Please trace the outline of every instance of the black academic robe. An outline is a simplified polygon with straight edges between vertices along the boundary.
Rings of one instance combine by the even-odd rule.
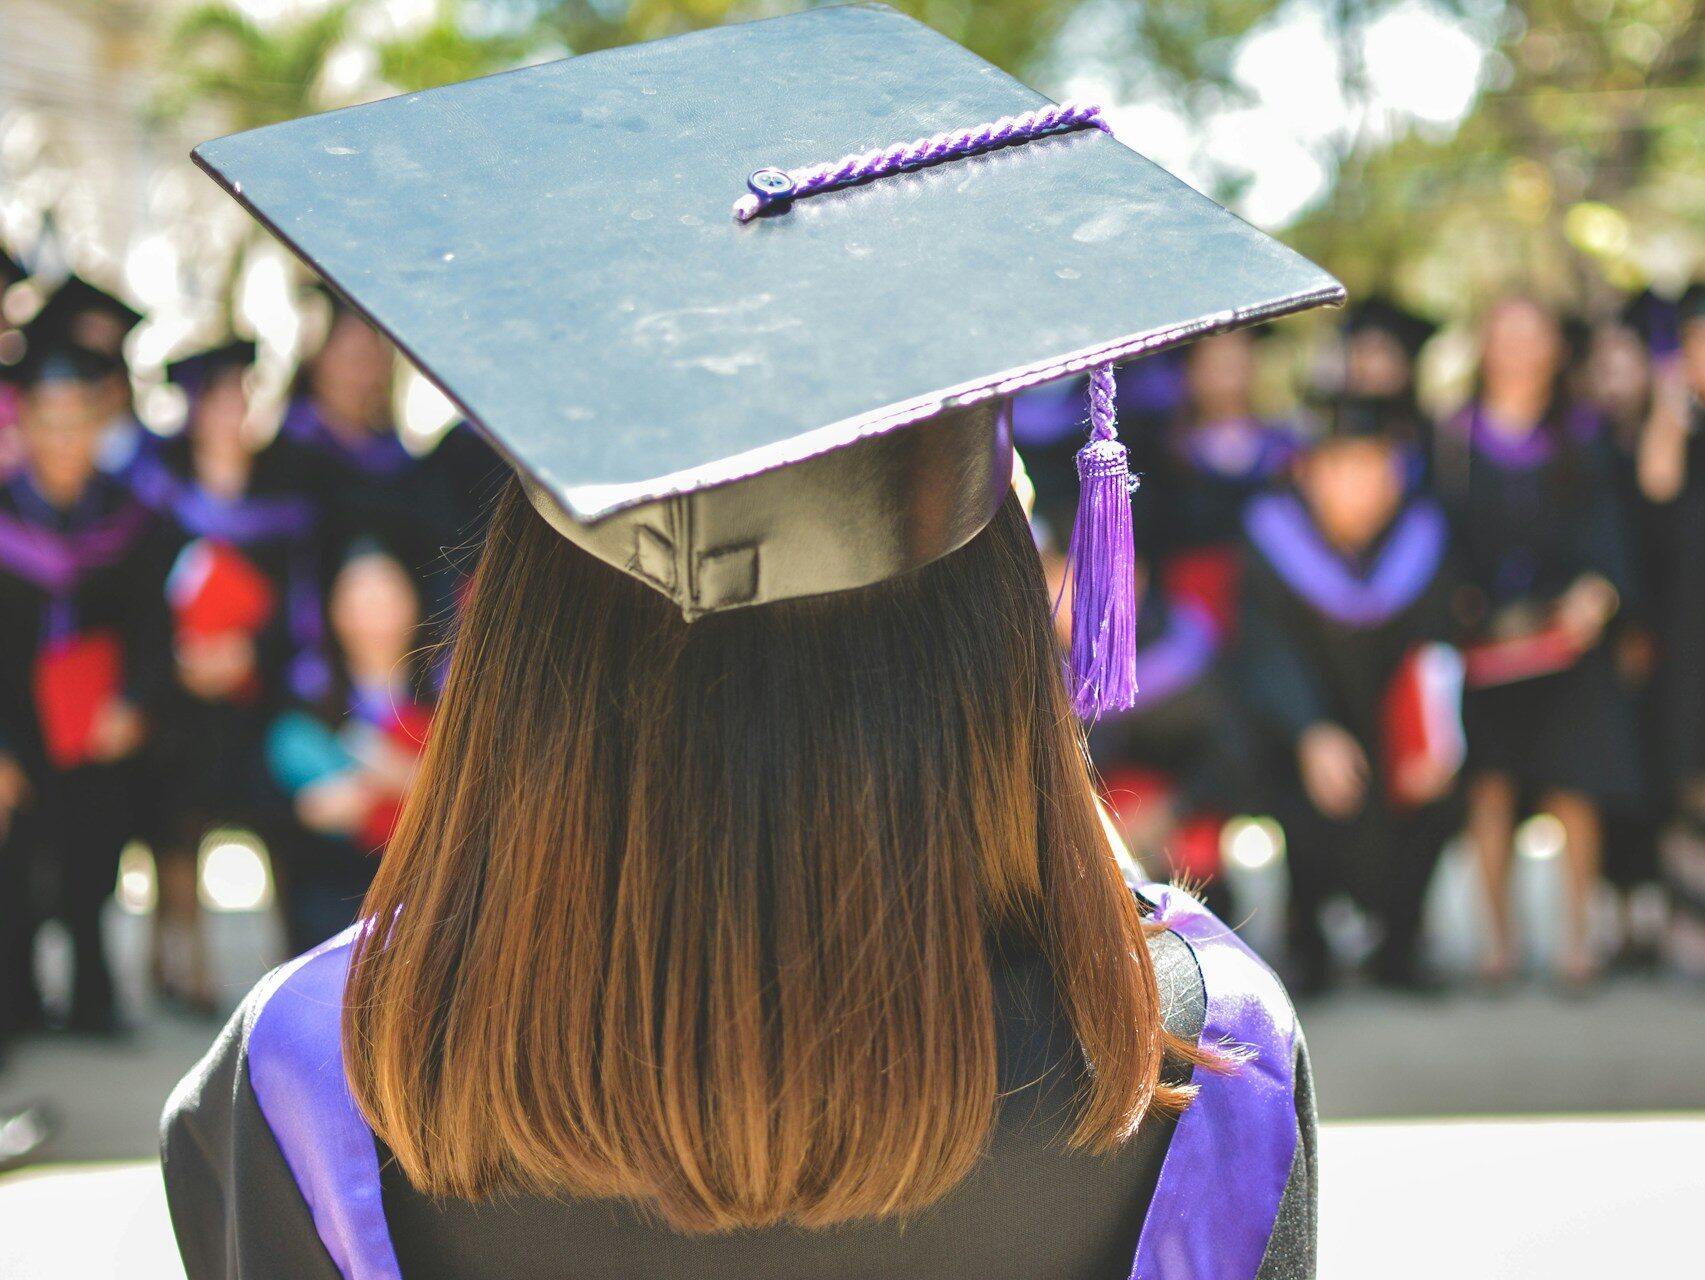
[[[423,617],[436,621],[449,617],[483,536],[484,517],[505,467],[473,429],[465,424],[454,425],[431,453],[421,458],[411,453],[393,431],[377,432],[355,444],[333,432],[310,399],[299,398],[291,403],[279,434],[307,452],[313,461],[313,493],[321,512],[322,580],[329,585],[349,547],[362,538],[373,538],[405,564],[415,578],[422,597]]]
[[[34,795],[15,819],[1,855],[0,981],[9,988],[0,1011],[0,1036],[9,1022],[27,1024],[39,1017],[28,960],[35,924],[45,917],[61,918],[72,935],[75,969],[72,1018],[77,1024],[100,1028],[112,1014],[113,992],[100,937],[100,908],[113,889],[121,847],[137,832],[137,756],[114,763],[54,764],[47,748],[37,695],[37,666],[47,652],[100,635],[116,641],[122,653],[119,693],[157,723],[171,680],[171,655],[163,585],[171,547],[157,520],[118,482],[97,475],[70,511],[54,509],[21,472],[0,488],[0,744],[28,773]]]
[[[1137,699],[1131,710],[1106,714],[1088,729],[1092,758],[1104,776],[1128,768],[1164,773],[1171,779],[1174,808],[1184,816],[1208,810],[1230,811],[1245,801],[1250,763],[1246,727],[1217,662],[1221,640],[1206,612],[1192,602],[1170,600],[1158,592],[1147,593],[1139,608],[1137,632]]]
[[[1386,781],[1391,774],[1385,710],[1387,696],[1406,658],[1422,644],[1447,642],[1454,634],[1448,525],[1442,511],[1428,498],[1410,500],[1366,554],[1352,559],[1335,550],[1319,531],[1301,497],[1289,492],[1260,497],[1248,510],[1239,643],[1234,662],[1243,697],[1259,733],[1269,805],[1285,830],[1291,886],[1291,948],[1301,965],[1325,960],[1318,910],[1334,893],[1347,892],[1382,919],[1387,936],[1378,962],[1394,979],[1406,976],[1412,965],[1424,894],[1442,845],[1458,819],[1454,795],[1413,810],[1393,803]],[[1369,763],[1371,776],[1361,809],[1346,820],[1326,816],[1309,799],[1300,776],[1296,748],[1306,729],[1322,723],[1336,724],[1355,737]]]
[[[1585,572],[1601,575],[1628,601],[1638,599],[1625,518],[1609,452],[1595,416],[1580,412],[1514,441],[1488,429],[1479,406],[1471,406],[1439,429],[1434,445],[1437,487],[1452,521],[1457,558],[1478,614],[1492,621],[1513,607],[1546,607]],[[1532,794],[1557,789],[1579,792],[1610,804],[1637,804],[1645,787],[1632,702],[1616,678],[1610,645],[1602,643],[1565,671],[1470,692],[1465,705],[1471,771],[1508,774]]]
[[[1253,498],[1272,489],[1284,476],[1299,444],[1294,433],[1282,425],[1253,420],[1223,423],[1180,423],[1135,445],[1132,467],[1144,474],[1134,510],[1139,530],[1138,541],[1168,592],[1200,602],[1228,636],[1235,623],[1236,580],[1244,509]]]
[[[323,622],[318,510],[313,501],[314,461],[299,444],[280,438],[256,455],[246,492],[232,500],[212,495],[195,483],[188,440],[179,437],[139,463],[129,478],[131,490],[160,517],[173,541],[179,578],[189,576],[194,552],[214,543],[232,549],[268,581],[274,601],[270,619],[254,637],[257,671],[251,686],[224,700],[202,700],[173,678],[148,759],[151,788],[165,809],[160,833],[168,844],[191,850],[205,827],[215,821],[240,822],[270,830],[278,817],[281,802],[267,784],[261,745],[266,726],[289,699],[323,694],[330,679]]]
[[[693,1239],[676,1235],[624,1203],[515,1197],[488,1204],[430,1201],[412,1189],[387,1159],[347,1095],[337,1037],[347,937],[265,979],[167,1104],[163,1150],[168,1199],[190,1280],[405,1277],[409,1280],[693,1276],[788,1280],[864,1276],[1034,1280],[1188,1276],[1196,1280],[1302,1280],[1315,1274],[1315,1121],[1307,1055],[1288,1002],[1270,973],[1218,921],[1173,889],[1149,887],[1163,929],[1151,936],[1167,1024],[1178,1035],[1216,1045],[1224,1035],[1249,1048],[1250,1060],[1229,1073],[1198,1072],[1199,1097],[1179,1122],[1153,1118],[1111,1159],[1070,1153],[1059,1140],[1083,1067],[1044,966],[1036,957],[1008,947],[996,971],[1003,1104],[989,1155],[962,1186],[910,1223],[877,1222],[821,1231],[780,1228]]]
[[[1664,650],[1663,719],[1667,784],[1672,793],[1705,792],[1705,568],[1705,476],[1705,401],[1695,398],[1691,405],[1684,488],[1670,505],[1670,522],[1666,532],[1670,562],[1676,568],[1668,580],[1669,592],[1655,612]],[[1699,801],[1688,801],[1697,815],[1705,812]]]

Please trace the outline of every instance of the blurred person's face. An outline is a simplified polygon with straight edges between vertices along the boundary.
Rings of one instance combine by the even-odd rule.
[[[206,451],[224,458],[248,452],[246,425],[248,404],[241,371],[228,371],[216,377],[202,392],[198,399],[191,428],[197,451]]]
[[[314,357],[310,369],[310,384],[315,400],[344,426],[377,426],[388,416],[393,370],[391,349],[383,337],[359,318],[346,312],[335,321],[324,345]]]
[[[1336,545],[1356,552],[1366,548],[1388,526],[1402,502],[1403,484],[1392,446],[1386,441],[1371,439],[1331,440],[1316,447],[1300,464],[1297,482],[1323,533]]]
[[[1186,367],[1186,384],[1190,402],[1198,419],[1209,420],[1241,417],[1249,414],[1256,375],[1255,343],[1252,337],[1242,331],[1204,338],[1189,349]]]
[[[32,478],[44,495],[57,504],[66,505],[81,495],[96,471],[101,435],[100,397],[95,389],[78,381],[54,379],[31,388],[23,397],[20,408],[21,434]]]
[[[1687,322],[1681,329],[1681,349],[1683,376],[1696,396],[1705,399],[1705,318]]]
[[[1563,361],[1563,335],[1557,320],[1539,304],[1524,298],[1511,298],[1500,303],[1487,318],[1482,337],[1481,368],[1484,381],[1488,388],[1534,387],[1549,386],[1555,381]]]
[[[1593,403],[1613,416],[1622,417],[1636,414],[1644,408],[1647,396],[1650,370],[1646,350],[1638,335],[1622,324],[1603,325],[1594,332],[1588,362],[1588,389]]]
[[[1393,335],[1377,328],[1368,328],[1352,333],[1345,344],[1345,389],[1348,394],[1359,397],[1388,398],[1403,395],[1409,391],[1413,377],[1413,366],[1407,350]]]
[[[408,572],[392,557],[379,551],[355,556],[336,575],[328,602],[328,616],[335,638],[353,668],[369,670],[394,667],[413,647],[419,616],[418,598]]]

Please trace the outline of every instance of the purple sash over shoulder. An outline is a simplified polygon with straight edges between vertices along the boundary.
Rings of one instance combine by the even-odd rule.
[[[1206,995],[1206,1016],[1200,1043],[1238,1050],[1244,1059],[1229,1073],[1198,1070],[1193,1077],[1199,1093],[1176,1125],[1140,1237],[1131,1280],[1255,1280],[1275,1225],[1298,1141],[1294,1095],[1297,1022],[1286,994],[1267,966],[1225,925],[1189,896],[1170,886],[1147,885],[1139,893],[1157,907],[1153,918],[1188,943],[1200,968]]]
[[[1150,885],[1139,890],[1156,908],[1154,918],[1188,943],[1202,975],[1207,1003],[1201,1043],[1235,1050],[1242,1058],[1233,1072],[1196,1072],[1197,1095],[1174,1132],[1141,1232],[1131,1280],[1254,1280],[1274,1228],[1298,1141],[1294,1106],[1295,1018],[1286,995],[1270,971],[1231,930],[1187,895],[1168,886]],[[247,1041],[250,1088],[313,1218],[317,1233],[344,1280],[402,1280],[385,1215],[376,1142],[349,1091],[340,1042],[340,1012],[356,925],[277,971],[264,993]]]
[[[1192,686],[1208,671],[1219,651],[1220,636],[1212,618],[1197,603],[1181,599],[1167,600],[1167,617],[1165,631],[1150,643],[1139,647],[1136,657],[1136,710],[1151,707]]]
[[[351,949],[359,923],[277,971],[249,1033],[248,1080],[260,1109],[307,1204],[320,1239],[344,1280],[402,1280],[385,1216],[376,1143],[349,1090],[341,1048],[340,1024]]]
[[[8,513],[0,512],[0,566],[52,596],[67,595],[88,571],[112,565],[126,555],[147,526],[150,516],[141,505],[129,502],[98,522],[70,532],[59,532]]]
[[[1448,540],[1447,524],[1441,510],[1429,500],[1415,500],[1399,517],[1367,572],[1359,574],[1322,537],[1299,498],[1290,493],[1266,495],[1250,501],[1244,524],[1253,543],[1291,590],[1338,623],[1356,628],[1378,626],[1417,600],[1439,572]]]

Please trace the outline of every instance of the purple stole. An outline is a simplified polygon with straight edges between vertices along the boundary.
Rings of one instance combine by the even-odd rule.
[[[1298,1141],[1294,1094],[1296,1020],[1288,999],[1273,974],[1230,929],[1179,889],[1151,884],[1140,891],[1155,907],[1154,917],[1190,946],[1204,981],[1207,1011],[1200,1043],[1236,1052],[1238,1064],[1228,1072],[1196,1072],[1197,1097],[1177,1124],[1146,1214],[1131,1280],[1254,1280],[1273,1230]],[[248,1040],[248,1076],[252,1092],[311,1214],[319,1237],[344,1280],[402,1280],[385,1215],[376,1142],[350,1093],[343,1065],[339,1023],[351,948],[359,923],[273,973],[259,997]]]
[[[1235,482],[1256,482],[1268,480],[1280,472],[1296,455],[1300,442],[1294,432],[1263,421],[1252,419],[1204,423],[1184,432],[1178,443],[1179,452],[1196,472]],[[1224,438],[1234,432],[1241,433],[1232,447],[1227,447]]]
[[[197,538],[209,538],[242,547],[259,542],[280,540],[291,542],[285,597],[287,629],[294,652],[287,672],[288,684],[297,696],[311,702],[323,696],[330,683],[330,668],[324,655],[320,589],[316,580],[314,548],[309,540],[316,519],[313,504],[304,496],[285,494],[224,500],[210,495],[194,483],[174,473],[157,455],[139,457],[129,473],[128,483],[140,501],[156,511],[171,516],[185,533]]]
[[[1150,707],[1195,684],[1210,668],[1219,650],[1220,636],[1211,616],[1194,601],[1170,598],[1167,602],[1166,628],[1163,634],[1139,648],[1136,657],[1137,698],[1133,710],[1141,710]]]
[[[74,634],[78,626],[72,595],[87,573],[112,566],[128,554],[148,525],[150,513],[135,501],[127,501],[115,511],[100,520],[62,532],[23,517],[0,511],[0,569],[34,585],[49,598],[45,638],[58,639]],[[49,512],[46,501],[38,496],[26,476],[20,474],[11,481],[22,507],[37,506]]]
[[[338,460],[351,469],[371,478],[390,477],[408,469],[415,461],[394,433],[372,433],[359,444],[353,445],[332,431],[309,398],[300,397],[291,402],[279,429],[281,435]]]
[[[1265,495],[1251,501],[1245,515],[1246,529],[1253,543],[1288,587],[1321,613],[1344,626],[1360,629],[1378,626],[1415,602],[1437,575],[1448,543],[1448,525],[1440,509],[1428,499],[1412,502],[1401,512],[1366,572],[1358,572],[1323,538],[1302,501],[1292,493]]]
[[[1446,422],[1446,428],[1487,461],[1501,470],[1519,472],[1533,470],[1549,462],[1556,452],[1556,440],[1551,433],[1535,425],[1524,436],[1501,432],[1492,427],[1481,404],[1477,402],[1468,405]],[[1563,424],[1565,438],[1574,445],[1588,445],[1600,434],[1601,424],[1593,412],[1577,408],[1566,415]]]

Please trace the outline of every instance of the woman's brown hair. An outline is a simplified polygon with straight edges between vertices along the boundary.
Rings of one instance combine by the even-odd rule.
[[[1167,1040],[1137,901],[1123,883],[1099,821],[1080,731],[1067,703],[1037,554],[1015,498],[968,546],[923,569],[872,588],[683,621],[669,602],[553,533],[513,486],[496,510],[420,774],[364,907],[370,927],[355,950],[342,1035],[355,1098],[412,1183],[427,1194],[473,1198],[504,1192],[630,1198],[685,1232],[791,1223],[810,1227],[922,1209],[962,1181],[985,1148],[997,1109],[994,937],[1020,937],[1041,950],[1085,1059],[1085,1083],[1071,1143],[1094,1152],[1117,1148],[1151,1106],[1179,1107],[1183,1092],[1158,1082]]]

